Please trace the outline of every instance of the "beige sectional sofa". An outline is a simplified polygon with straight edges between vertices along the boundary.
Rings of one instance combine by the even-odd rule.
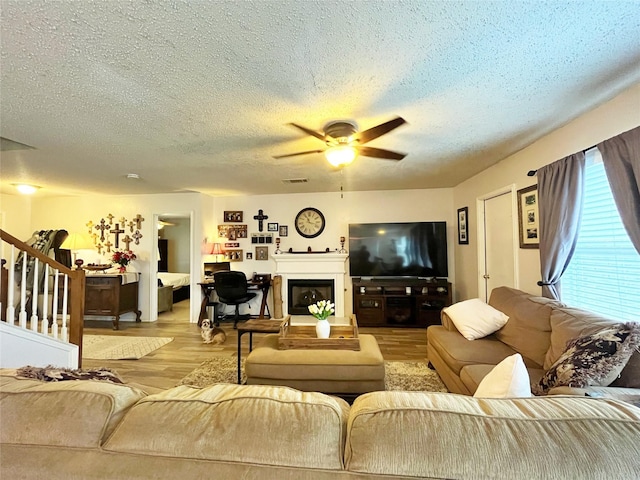
[[[537,297],[510,287],[499,287],[492,291],[488,304],[509,316],[506,325],[493,334],[483,338],[469,341],[460,334],[449,317],[443,312],[441,326],[430,326],[427,330],[427,357],[451,393],[473,395],[482,380],[496,364],[514,353],[521,353],[532,383],[537,383],[545,372],[564,352],[568,341],[593,333],[618,322],[586,311],[566,307],[563,303],[542,297]],[[640,352],[635,352],[616,380],[609,386],[596,386],[583,388],[557,387],[550,389],[549,394],[565,394],[608,396],[636,402],[640,402]]]
[[[462,479],[636,479],[640,468],[640,409],[618,400],[560,396],[517,399],[481,399],[455,394],[413,392],[374,392],[359,396],[351,406],[341,399],[318,393],[297,391],[287,387],[219,384],[204,389],[182,386],[150,395],[137,388],[98,380],[50,382],[16,378],[5,373],[0,378],[0,478],[5,479],[219,479],[368,479],[391,478]]]

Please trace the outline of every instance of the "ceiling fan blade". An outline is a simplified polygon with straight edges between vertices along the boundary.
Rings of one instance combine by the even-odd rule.
[[[299,129],[306,133],[323,141],[324,143],[326,140],[325,136],[323,133],[312,130],[300,125],[293,123],[288,124]]]
[[[360,155],[370,157],[383,159],[396,160],[401,160],[407,155],[405,154],[391,151],[387,150],[370,147],[362,146],[358,146],[354,148],[356,148]]]
[[[321,153],[325,150],[314,150],[310,151],[300,152],[296,153],[283,155],[272,156],[276,159],[283,158],[297,156],[315,153]]]
[[[402,125],[407,122],[402,118],[397,116],[396,118],[384,123],[359,133],[355,134],[355,139],[359,141],[362,144],[366,143],[385,134]]]

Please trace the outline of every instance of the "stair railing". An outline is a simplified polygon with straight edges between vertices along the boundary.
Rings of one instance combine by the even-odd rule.
[[[83,270],[72,270],[0,229],[0,254],[2,261],[0,280],[0,311],[1,319],[12,325],[67,342],[78,346],[79,350],[78,366],[81,366],[85,294],[85,275]],[[17,274],[15,268],[20,264]],[[20,253],[24,253],[19,261]],[[39,275],[43,270],[45,275]]]

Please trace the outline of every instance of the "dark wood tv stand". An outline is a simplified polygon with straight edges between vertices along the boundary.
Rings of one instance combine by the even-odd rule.
[[[395,278],[385,279],[381,278],[365,279],[352,277],[353,293],[353,307],[359,326],[368,327],[425,327],[432,325],[440,324],[440,313],[443,308],[452,304],[452,284],[444,280],[432,280],[416,278]]]

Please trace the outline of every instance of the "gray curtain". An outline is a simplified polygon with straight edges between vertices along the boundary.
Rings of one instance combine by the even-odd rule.
[[[538,285],[542,286],[542,296],[560,300],[560,279],[569,263],[575,249],[582,212],[583,203],[585,158],[584,152],[580,152],[557,161],[542,168],[537,171],[539,208],[541,280]]]
[[[626,230],[636,250],[640,253],[640,127],[631,130],[598,144],[598,148],[602,154],[605,170],[613,195],[617,207]]]

